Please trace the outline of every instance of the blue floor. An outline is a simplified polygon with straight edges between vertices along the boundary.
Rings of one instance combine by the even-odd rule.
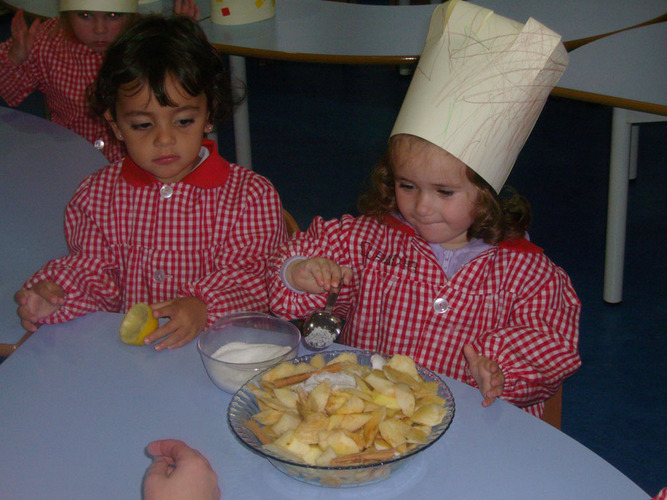
[[[611,306],[602,302],[602,285],[611,109],[563,99],[550,99],[508,182],[531,200],[535,216],[530,238],[570,274],[583,304],[580,351],[584,362],[580,371],[566,382],[564,390],[563,431],[607,460],[651,495],[667,484],[667,377],[665,367],[667,348],[666,252],[667,216],[664,188],[667,184],[667,123],[641,125],[638,179],[631,182],[623,303]],[[355,210],[356,198],[372,165],[381,153],[410,80],[393,68],[247,61],[254,169],[273,180],[286,206],[304,229],[315,214],[332,217]],[[234,161],[233,133],[230,123],[220,125],[221,153]],[[22,108],[43,115],[42,100],[32,98]],[[2,39],[6,38],[6,16],[0,19]]]

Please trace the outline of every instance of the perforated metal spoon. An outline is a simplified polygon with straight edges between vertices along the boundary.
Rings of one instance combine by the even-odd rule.
[[[326,305],[324,309],[313,313],[305,319],[302,329],[302,336],[304,341],[311,349],[318,350],[331,346],[340,334],[342,329],[343,323],[342,319],[333,313],[333,307],[336,301],[342,286],[336,287],[331,287],[328,294]]]

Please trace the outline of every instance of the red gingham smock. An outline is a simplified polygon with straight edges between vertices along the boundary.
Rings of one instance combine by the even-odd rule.
[[[105,54],[98,53],[64,33],[58,24],[58,19],[49,19],[40,26],[28,59],[17,67],[10,62],[8,55],[12,39],[0,44],[0,96],[11,106],[16,106],[35,90],[41,91],[45,96],[51,120],[73,131],[93,144],[98,140],[102,140],[105,146],[100,150],[110,162],[119,161],[125,154],[124,145],[116,139],[106,121],[96,116],[89,107],[86,97],[86,88],[95,81]]]
[[[202,143],[211,151],[207,159],[178,183],[164,184],[134,164],[129,158],[100,170],[84,179],[66,208],[65,229],[70,255],[49,262],[25,283],[27,288],[42,280],[54,281],[65,290],[65,304],[55,313],[44,319],[43,323],[59,323],[95,311],[125,312],[136,302],[156,303],[184,296],[195,296],[206,303],[208,312],[207,327],[224,314],[241,311],[269,311],[265,277],[266,261],[269,254],[287,238],[281,202],[275,189],[267,179],[245,168],[229,163],[218,155],[213,141],[206,140]]]
[[[469,343],[482,355],[498,362],[505,377],[505,387],[501,397],[537,416],[541,416],[545,399],[554,393],[565,378],[575,372],[581,363],[578,353],[578,326],[581,306],[567,275],[542,253],[540,249],[524,240],[515,247],[493,246],[465,265],[450,280],[444,273],[428,243],[409,226],[392,217],[383,224],[372,218],[344,216],[340,221],[316,218],[306,232],[295,236],[270,258],[268,269],[269,296],[272,311],[281,317],[298,318],[324,306],[327,295],[301,294],[288,290],[281,278],[281,269],[287,259],[294,256],[327,257],[341,265],[352,268],[354,275],[352,283],[342,288],[335,310],[347,320],[339,341],[357,348],[410,355],[415,361],[434,371],[475,386],[463,354],[463,346]]]

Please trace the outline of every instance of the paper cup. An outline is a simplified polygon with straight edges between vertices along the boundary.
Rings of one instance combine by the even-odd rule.
[[[223,25],[238,25],[252,23],[265,20],[274,17],[275,13],[275,0],[210,0],[211,12],[211,19],[213,23]]]

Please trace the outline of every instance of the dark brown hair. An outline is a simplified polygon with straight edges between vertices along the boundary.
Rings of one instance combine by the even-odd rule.
[[[474,221],[467,233],[468,239],[479,238],[489,244],[497,244],[504,240],[517,239],[524,237],[531,221],[531,208],[528,200],[508,186],[498,195],[486,181],[468,166],[465,172],[469,181],[475,186],[478,196],[473,215]],[[366,189],[359,199],[358,208],[363,215],[374,217],[380,220],[387,214],[399,211],[396,203],[395,184],[392,159],[392,149],[396,141],[392,137],[384,155],[376,165],[372,172]],[[415,137],[418,141],[425,140]]]
[[[197,22],[186,16],[165,17],[156,15],[148,15],[137,20],[110,45],[96,81],[89,89],[88,95],[91,108],[101,117],[108,109],[115,120],[116,104],[120,90],[131,93],[138,92],[147,84],[161,106],[174,106],[166,91],[167,76],[174,77],[189,95],[197,96],[203,93],[206,97],[210,121],[220,121],[229,117],[233,103],[229,79],[222,56],[209,42]]]

